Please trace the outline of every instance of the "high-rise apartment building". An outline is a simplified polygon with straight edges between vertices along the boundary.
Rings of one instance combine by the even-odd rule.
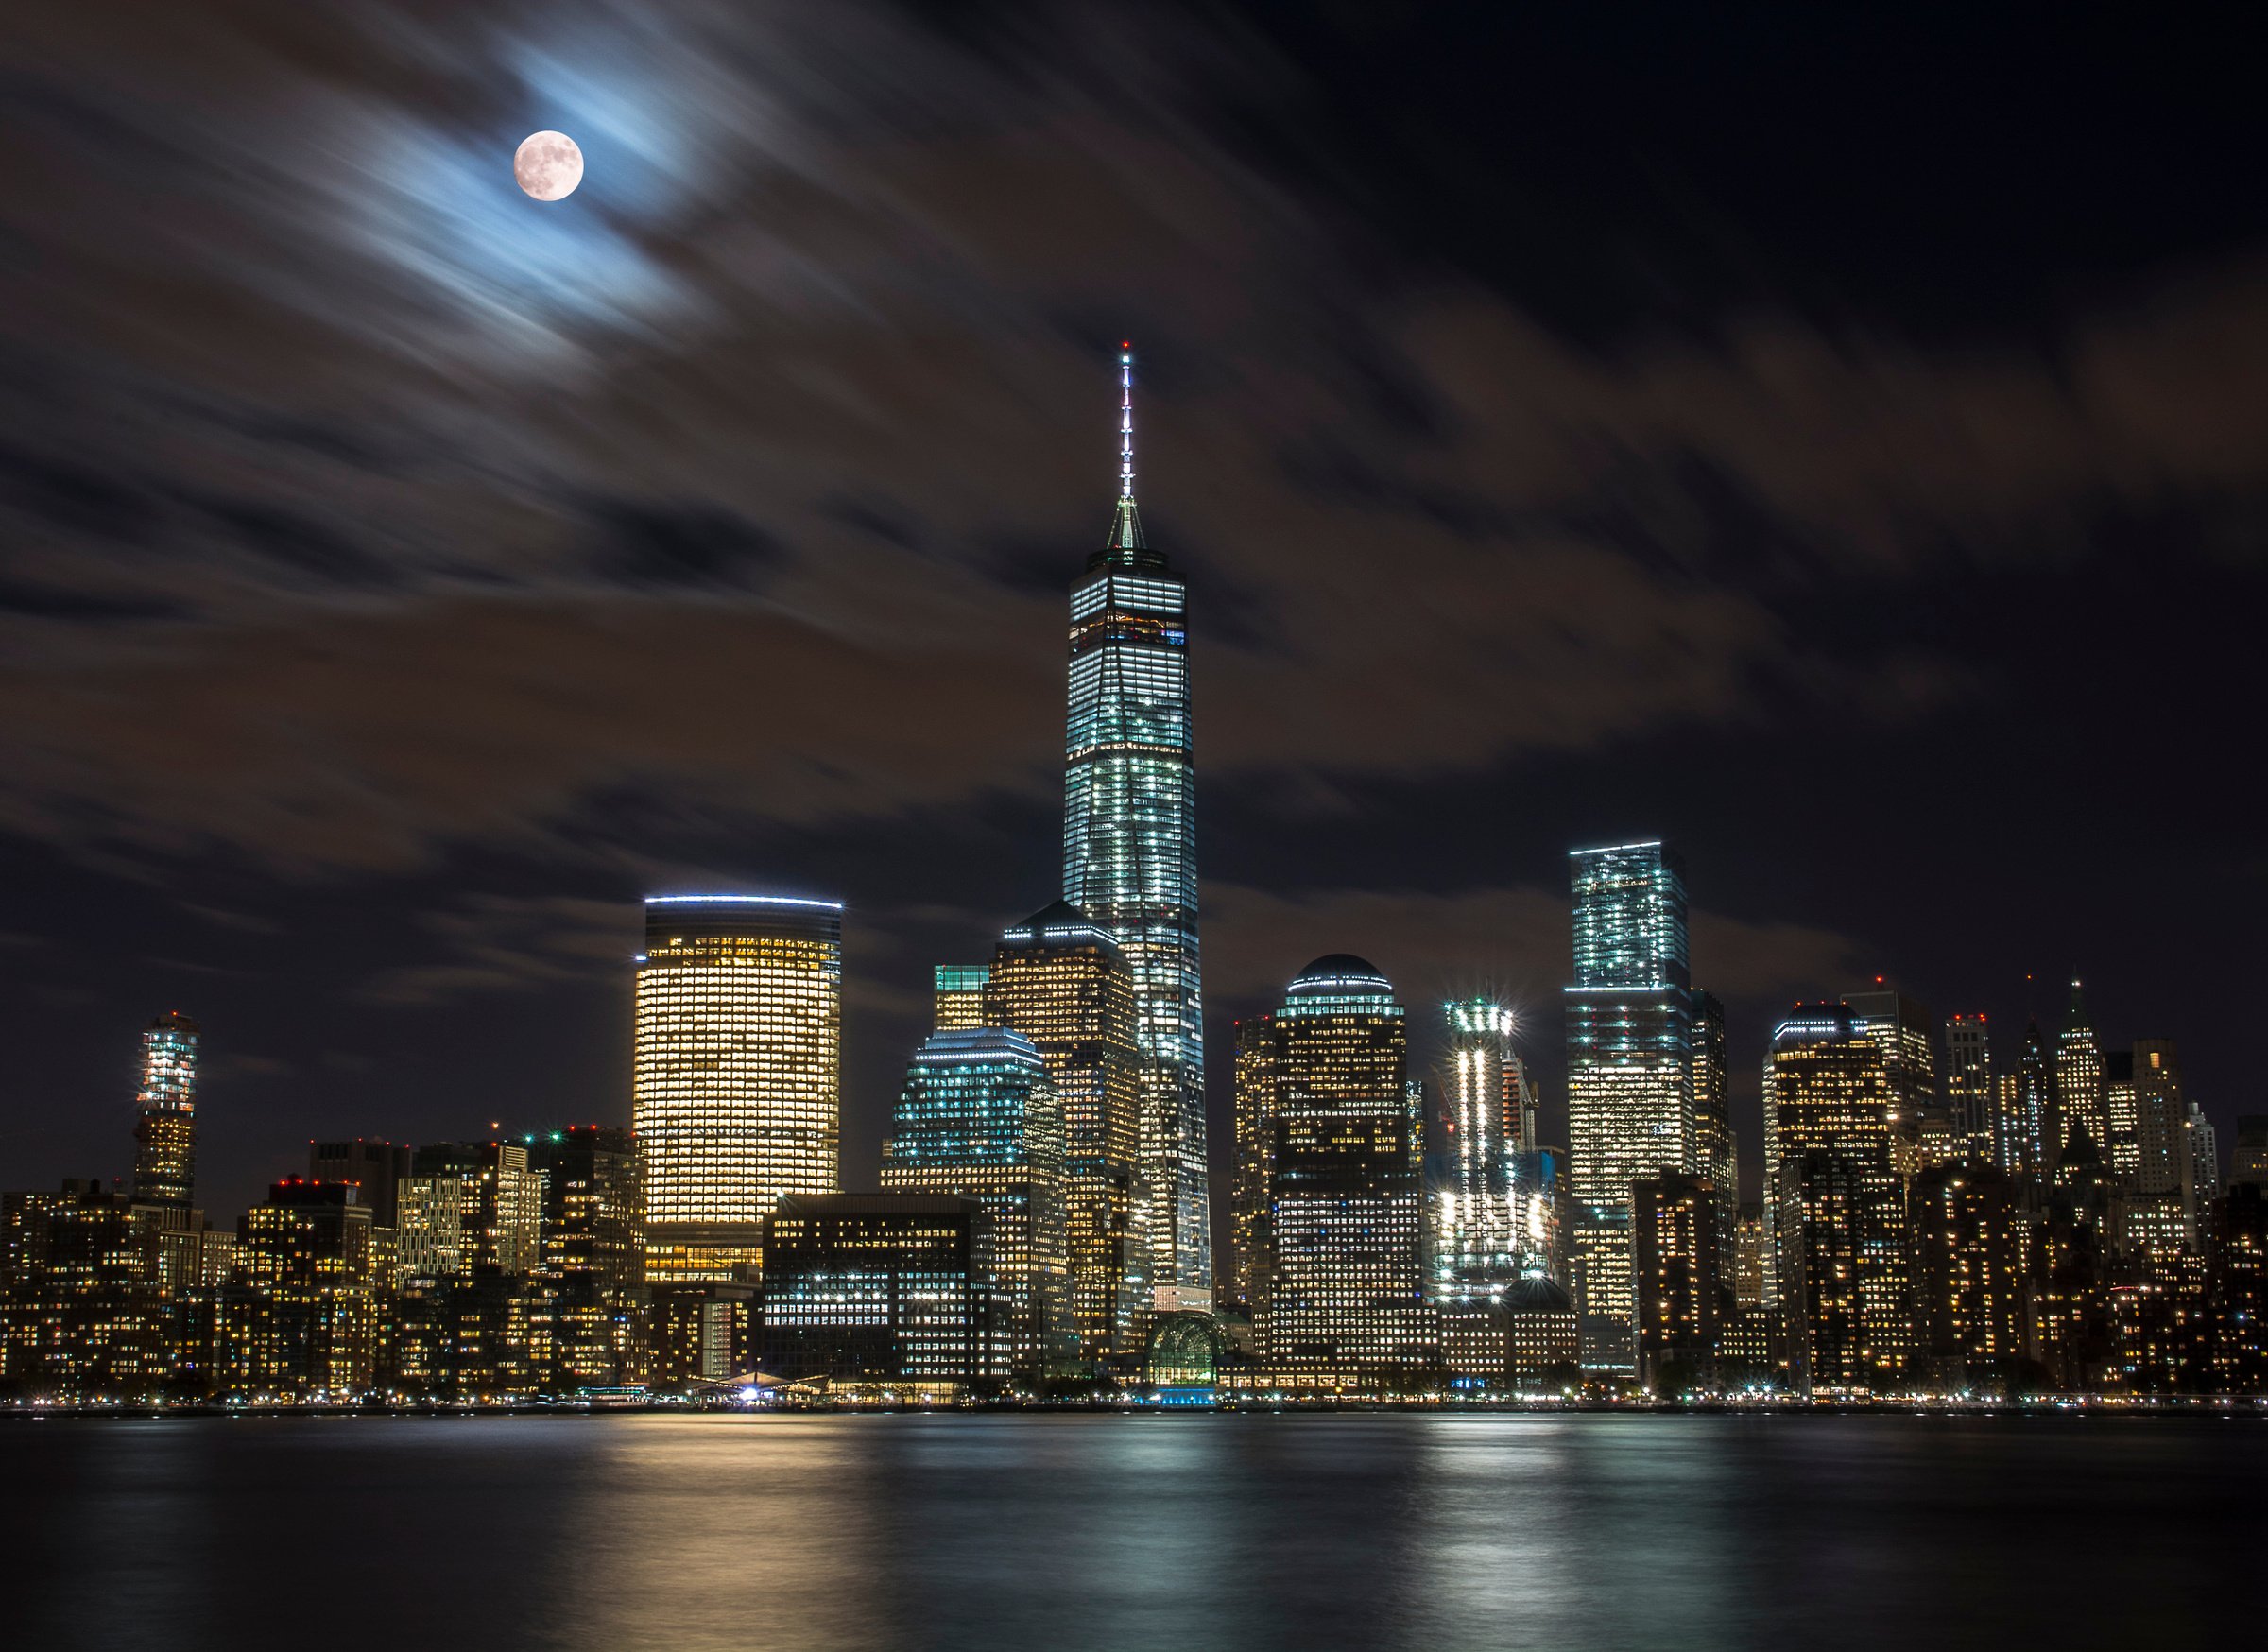
[[[1634,1363],[1630,1189],[1635,1182],[1666,1172],[1696,1169],[1686,892],[1681,861],[1658,841],[1573,851],[1570,857],[1573,904],[1573,981],[1565,991],[1575,1283],[1587,1367],[1628,1371]]]
[[[1901,1175],[1910,1179],[1922,1163],[1925,1123],[1942,1105],[1937,1083],[1935,1028],[1927,1008],[1904,993],[1890,989],[1847,993],[1844,999],[1864,1032],[1882,1048],[1885,1070],[1895,1101],[1891,1120],[1894,1159]]]
[[[1717,1357],[1723,1307],[1715,1189],[1708,1179],[1672,1172],[1634,1183],[1632,1223],[1637,1318],[1638,1375],[1658,1393],[1678,1393],[1713,1385],[1713,1362]]]
[[[728,1280],[760,1254],[761,1225],[782,1195],[832,1193],[839,1178],[841,971],[841,905],[837,902],[768,895],[654,896],[645,902],[646,947],[637,976],[633,1103],[647,1213],[648,1272],[655,1279]]]
[[[976,1200],[988,1216],[990,1276],[1005,1299],[1015,1365],[1037,1372],[1067,1355],[1067,1265],[1062,1187],[1066,1154],[1063,1117],[1047,1063],[1034,1043],[1021,1033],[998,1026],[933,1032],[910,1061],[882,1160],[881,1183],[885,1193],[954,1196]]]
[[[1899,1104],[1882,1049],[1845,1004],[1800,1005],[1776,1028],[1766,1074],[1766,1195],[1773,1233],[1776,1277],[1796,1383],[1813,1392],[1880,1391],[1901,1379],[1910,1347],[1905,1189],[1894,1160],[1891,1118]]]
[[[198,1023],[175,1010],[158,1017],[143,1034],[141,1079],[136,1100],[137,1116],[133,1197],[136,1204],[187,1207],[194,1205],[196,1127],[195,1111],[199,1036]]]
[[[359,1203],[367,1210],[374,1229],[393,1230],[398,1224],[398,1193],[400,1182],[411,1173],[412,1150],[407,1146],[381,1140],[356,1138],[349,1141],[309,1142],[309,1181],[356,1184],[361,1190]]]
[[[570,1277],[586,1276],[611,1292],[631,1292],[644,1282],[644,1197],[636,1139],[631,1131],[618,1127],[575,1126],[528,1137],[523,1145],[540,1195],[540,1265],[545,1273]]]
[[[2074,1139],[2082,1137],[2109,1158],[2109,1133],[2106,1110],[2105,1058],[2103,1048],[2085,1008],[2082,982],[2073,978],[2065,1025],[2058,1037],[2054,1056],[2054,1082],[2060,1115],[2061,1140],[2055,1144],[2058,1150]]]
[[[1160,1308],[1211,1307],[1211,1281],[1185,583],[1144,538],[1134,498],[1130,387],[1132,356],[1121,355],[1122,439],[1119,496],[1104,546],[1093,554],[1071,594],[1066,771],[1064,897],[1116,940],[1132,977],[1143,1097],[1141,1168],[1151,1200],[1152,1282]]]
[[[374,1383],[376,1325],[370,1214],[353,1183],[314,1182],[296,1178],[272,1185],[267,1201],[246,1212],[238,1235],[236,1280],[221,1291],[215,1332],[217,1386],[224,1395],[256,1401],[304,1400],[345,1402],[360,1399]]]
[[[1067,1282],[1064,1308],[1077,1352],[1083,1360],[1136,1351],[1148,1310],[1146,1209],[1138,1177],[1141,1057],[1135,1042],[1132,978],[1114,941],[1075,908],[1059,901],[1004,934],[987,975],[980,1012],[985,1024],[1011,1029],[1028,1039],[1045,1061],[1063,1125],[1061,1198]]]
[[[1999,1163],[1995,1123],[1998,1110],[1991,1064],[1988,1021],[1983,1013],[1960,1013],[1949,1018],[1944,1027],[1947,1060],[1944,1089],[1954,1130],[1965,1157]]]
[[[1292,982],[1273,1018],[1275,1112],[1268,1282],[1256,1328],[1261,1350],[1275,1380],[1304,1387],[1372,1387],[1428,1363],[1433,1342],[1420,1283],[1421,1101],[1408,1079],[1405,1013],[1386,978],[1364,959],[1332,954],[1313,962]]]
[[[1443,1172],[1430,1202],[1429,1295],[1437,1307],[1497,1299],[1520,1275],[1526,1230],[1515,1172],[1527,1114],[1525,1076],[1512,1043],[1514,1018],[1509,1008],[1484,996],[1447,1003],[1448,1048],[1442,1076]]]
[[[517,1143],[473,1142],[430,1144],[414,1150],[410,1173],[397,1187],[396,1257],[403,1274],[433,1279],[484,1272],[517,1277],[535,1272],[541,1265],[541,1186],[529,1165],[528,1146]]]
[[[1740,1198],[1737,1142],[1731,1120],[1723,1004],[1711,993],[1696,988],[1692,992],[1692,1087],[1695,1127],[1695,1168],[1711,1185],[1714,1203],[1713,1223],[1719,1248],[1716,1264],[1718,1280],[1728,1282],[1733,1278]]]
[[[1958,1392],[2003,1378],[2025,1351],[2026,1231],[2015,1180],[1996,1165],[1975,1162],[1929,1167],[1915,1181],[1911,1201],[1917,1341],[1935,1391]]]

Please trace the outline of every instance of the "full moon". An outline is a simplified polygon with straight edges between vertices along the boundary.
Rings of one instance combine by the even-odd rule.
[[[523,140],[514,156],[514,173],[518,184],[527,195],[541,201],[558,201],[572,193],[581,181],[584,169],[583,154],[573,139],[558,131],[541,130]]]

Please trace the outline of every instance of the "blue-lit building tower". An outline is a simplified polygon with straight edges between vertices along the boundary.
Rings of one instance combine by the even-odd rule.
[[[1108,535],[1071,594],[1064,895],[1115,941],[1132,976],[1141,1094],[1139,1162],[1155,1298],[1161,1308],[1209,1307],[1212,1284],[1202,1044],[1185,583],[1145,542],[1133,495],[1129,351],[1121,354],[1121,488]]]
[[[1063,1186],[1066,1148],[1063,1116],[1048,1065],[1038,1047],[1020,1032],[988,1025],[931,1033],[911,1059],[883,1155],[881,1180],[885,1193],[957,1196],[977,1201],[989,1220],[986,1269],[1000,1297],[1007,1364],[1030,1372],[1068,1352],[1068,1266]]]
[[[1696,1171],[1692,1051],[1693,1013],[1690,989],[1686,887],[1680,857],[1658,841],[1648,841],[1570,852],[1573,911],[1573,980],[1565,992],[1570,1122],[1572,1267],[1586,1367],[1605,1370],[1633,1370],[1632,1187],[1665,1171]]]

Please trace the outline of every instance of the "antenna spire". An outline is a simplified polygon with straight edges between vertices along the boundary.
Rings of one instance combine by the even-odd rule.
[[[1133,359],[1130,341],[1123,341],[1120,358],[1122,395],[1121,420],[1120,498],[1129,502],[1133,497],[1133,429],[1131,408],[1131,368]]]

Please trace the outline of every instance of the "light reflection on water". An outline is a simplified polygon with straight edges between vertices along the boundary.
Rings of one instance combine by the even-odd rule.
[[[254,1647],[301,1641],[317,1652],[487,1645],[569,1649],[798,1647],[1381,1647],[2149,1645],[2242,1644],[2268,1425],[2215,1420],[1618,1416],[989,1416],[276,1420],[0,1423],[0,1612],[38,1647]]]

